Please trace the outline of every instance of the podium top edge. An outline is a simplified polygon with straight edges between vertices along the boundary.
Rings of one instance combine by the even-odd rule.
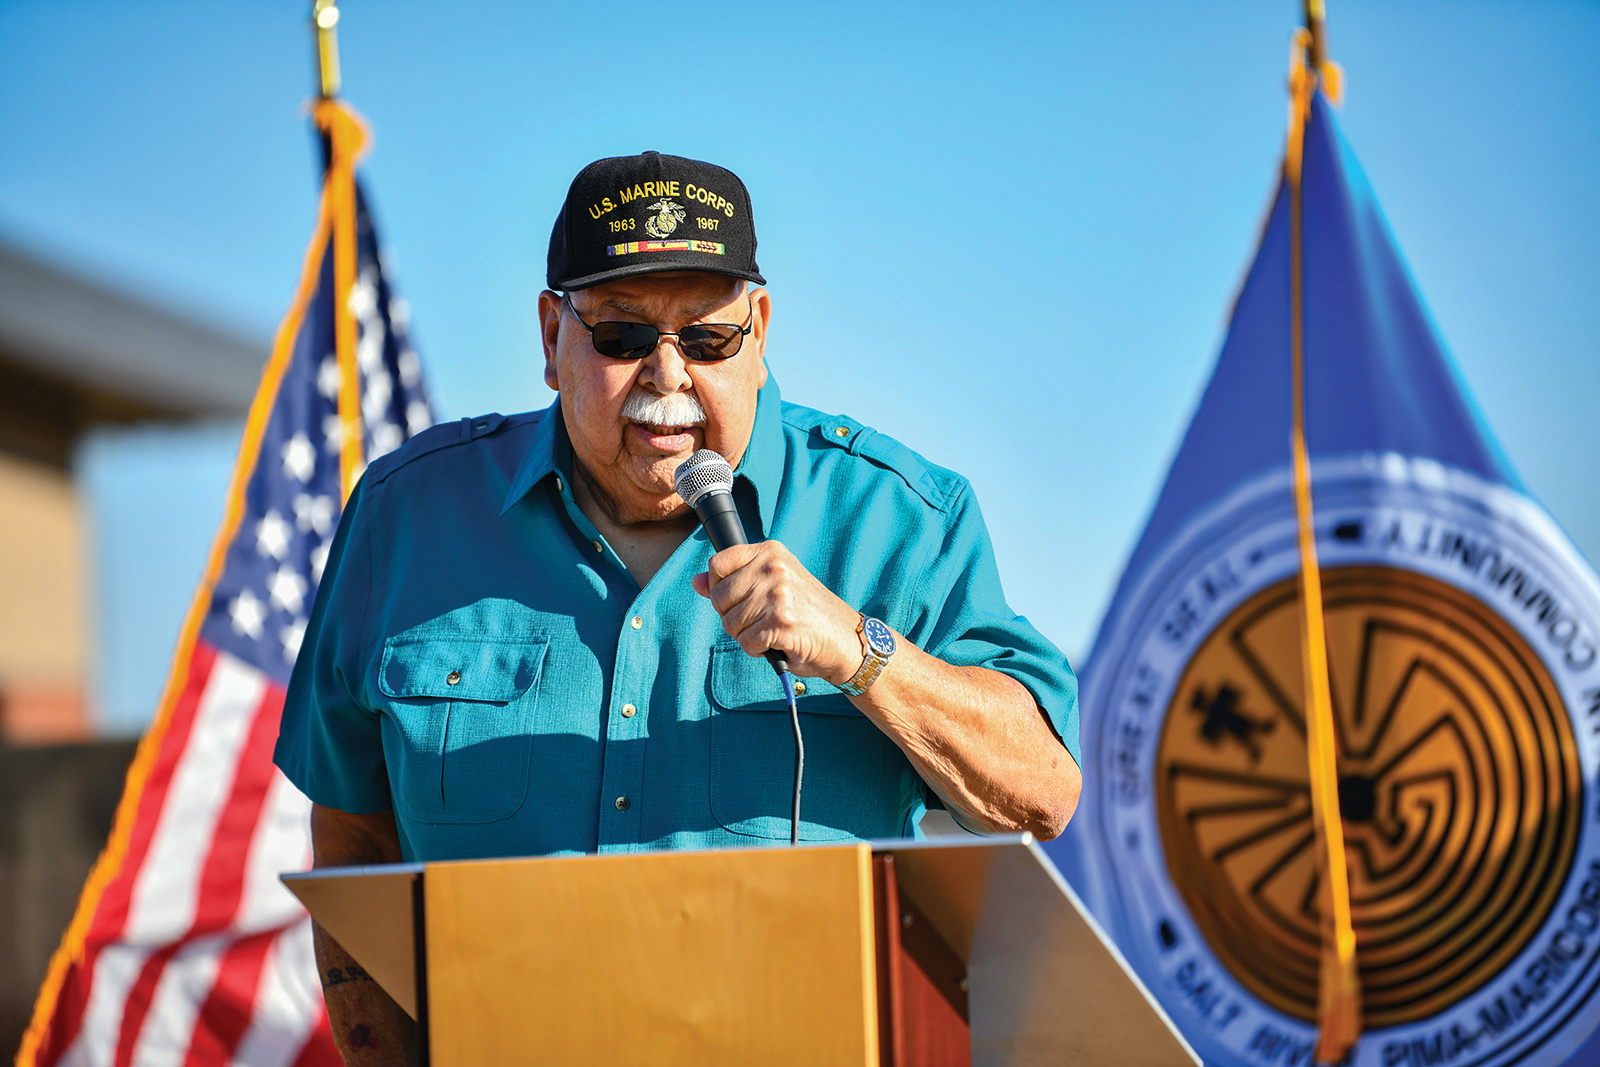
[[[324,867],[302,872],[287,872],[279,875],[280,880],[286,883],[313,880],[330,877],[392,876],[410,874],[422,874],[425,869],[425,863],[408,863],[367,865],[337,867]]]
[[[876,839],[865,842],[874,853],[908,851],[1034,846],[1037,842],[1031,834],[1025,832],[1012,835],[973,835],[969,837],[941,837],[922,839]]]
[[[1037,852],[1037,843],[1031,834],[1025,833],[1010,835],[974,835],[969,838],[940,837],[927,839],[889,838],[847,842],[804,842],[798,848],[830,848],[867,846],[873,853],[912,851],[936,851],[956,849],[983,849],[1024,847]],[[511,856],[470,859],[318,868],[308,871],[283,873],[278,877],[285,882],[296,882],[328,877],[388,876],[425,873],[427,867],[444,864],[534,860],[538,859],[575,858],[570,853],[557,856]],[[677,854],[723,852],[734,853],[752,851],[745,848],[729,849],[666,850],[625,853],[629,855]],[[624,853],[596,853],[587,856],[615,856]]]

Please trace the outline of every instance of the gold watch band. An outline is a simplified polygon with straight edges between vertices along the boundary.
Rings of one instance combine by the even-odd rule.
[[[866,639],[864,633],[867,617],[864,613],[858,612],[859,618],[856,633],[863,646],[863,662],[852,677],[840,686],[841,691],[850,696],[859,696],[865,693],[878,678],[889,661],[889,657],[880,653]]]

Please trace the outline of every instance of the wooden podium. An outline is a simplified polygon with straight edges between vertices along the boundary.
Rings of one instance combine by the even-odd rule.
[[[698,852],[668,852],[327,869],[283,877],[315,918],[420,1025],[426,1056],[434,1067],[466,1065],[828,1065],[926,1067],[966,1064],[1192,1067],[1200,1062],[1037,846],[1024,836]]]

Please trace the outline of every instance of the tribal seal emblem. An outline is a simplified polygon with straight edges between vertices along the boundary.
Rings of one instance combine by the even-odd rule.
[[[669,199],[664,198],[649,206],[648,210],[656,212],[644,222],[645,230],[654,238],[663,239],[669,236],[686,217],[686,209]]]
[[[1363,1034],[1349,1061],[1360,1067],[1504,1067],[1561,1062],[1600,1022],[1600,812],[1584,796],[1600,767],[1600,583],[1544,512],[1520,494],[1423,461],[1371,457],[1317,466],[1314,478],[1343,820],[1364,1012]],[[1141,977],[1208,1062],[1309,1065],[1315,1044],[1321,900],[1310,804],[1304,722],[1298,556],[1286,477],[1247,488],[1178,535],[1119,618],[1121,654],[1084,700],[1099,710],[1097,832],[1118,884],[1113,925]]]

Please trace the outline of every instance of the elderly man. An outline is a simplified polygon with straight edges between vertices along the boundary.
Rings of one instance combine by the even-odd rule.
[[[276,760],[311,800],[317,866],[427,859],[769,844],[788,838],[793,741],[783,691],[762,653],[782,649],[795,676],[807,758],[799,837],[811,841],[911,835],[928,806],[943,806],[972,829],[1058,834],[1078,796],[1076,685],[1064,656],[1005,604],[986,531],[967,482],[853,420],[783,403],[764,360],[772,304],[757,266],[748,194],[735,174],[706,163],[650,153],[595,162],[576,176],[556,223],[540,310],[547,382],[559,399],[544,413],[474,418],[432,429],[371,466],[349,502],[329,559],[286,704]],[[385,1062],[405,1050],[405,1018],[319,930],[318,955],[336,1036],[348,1062]],[[676,466],[702,447],[722,454],[736,471],[733,497],[752,544],[715,551],[673,486]]]

